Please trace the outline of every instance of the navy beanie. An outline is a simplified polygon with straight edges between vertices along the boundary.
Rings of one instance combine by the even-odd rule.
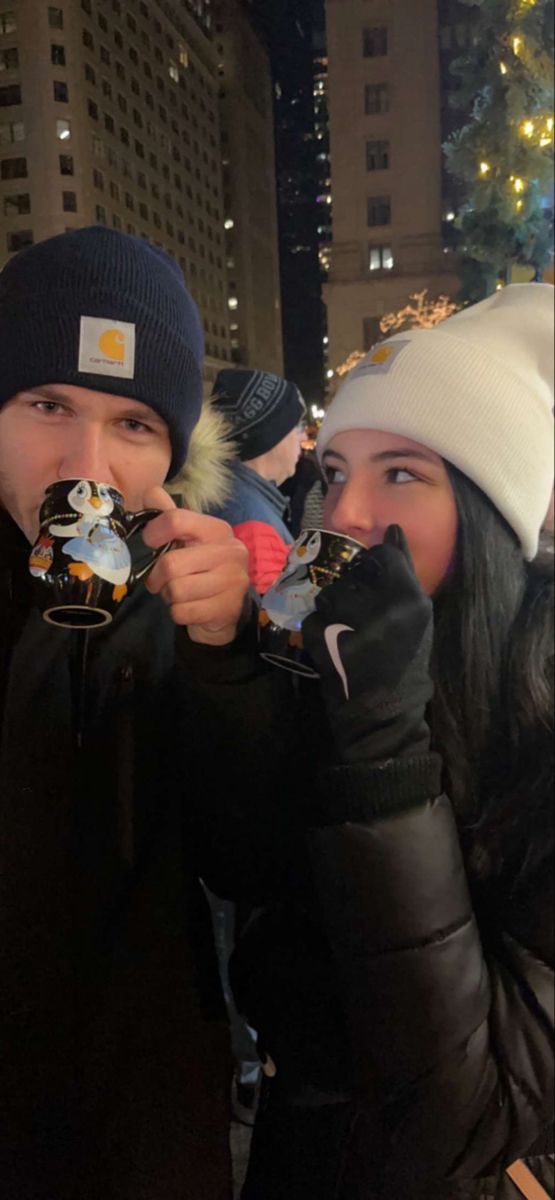
[[[170,478],[182,467],[191,434],[200,414],[202,399],[203,332],[197,307],[185,287],[181,270],[167,254],[140,239],[96,225],[53,237],[15,255],[0,273],[0,406],[20,391],[51,383],[64,383],[138,400],[148,405],[167,422],[172,448]]]
[[[241,461],[247,461],[258,457],[271,450],[296,427],[301,423],[306,412],[305,403],[296,385],[270,373],[245,369],[223,369],[216,377],[212,399],[212,405],[225,415],[230,425],[230,436],[237,445],[237,454]]]

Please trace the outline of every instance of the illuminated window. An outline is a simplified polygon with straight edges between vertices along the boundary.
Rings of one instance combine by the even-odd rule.
[[[4,124],[0,124],[0,144],[8,144],[24,140],[25,136],[25,128],[23,122],[12,122]]]
[[[392,250],[390,246],[374,245],[369,248],[369,271],[388,270],[393,269],[394,261]]]

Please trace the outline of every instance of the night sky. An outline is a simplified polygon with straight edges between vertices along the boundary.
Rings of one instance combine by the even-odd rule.
[[[323,344],[324,320],[318,252],[317,174],[315,160],[313,93],[313,31],[324,26],[324,0],[244,0],[255,26],[261,34],[269,50],[275,86],[276,145],[285,374],[297,383],[308,402],[321,401],[324,385]]]

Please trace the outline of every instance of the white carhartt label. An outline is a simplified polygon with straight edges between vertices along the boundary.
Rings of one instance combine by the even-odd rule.
[[[411,339],[401,339],[396,342],[377,344],[357,365],[349,374],[349,382],[358,377],[370,375],[383,375],[388,373],[398,357],[411,343]]]
[[[113,376],[121,378],[133,378],[135,365],[135,324],[106,318],[82,316],[80,320],[80,332],[78,370],[84,373]]]

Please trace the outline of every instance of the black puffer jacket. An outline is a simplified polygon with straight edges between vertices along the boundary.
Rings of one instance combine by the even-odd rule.
[[[432,755],[416,760],[398,760],[382,766],[329,767],[322,772],[314,801],[314,779],[307,781],[304,797],[311,864],[310,899],[284,909],[252,924],[233,967],[238,999],[279,1068],[264,1097],[244,1200],[501,1200],[516,1200],[517,1193],[504,1168],[525,1155],[551,1195],[554,1183],[551,1131],[554,1107],[553,1039],[553,886],[551,821],[530,830],[538,850],[534,872],[519,882],[517,863],[509,864],[499,878],[473,884],[450,802],[442,793],[440,760]]]

